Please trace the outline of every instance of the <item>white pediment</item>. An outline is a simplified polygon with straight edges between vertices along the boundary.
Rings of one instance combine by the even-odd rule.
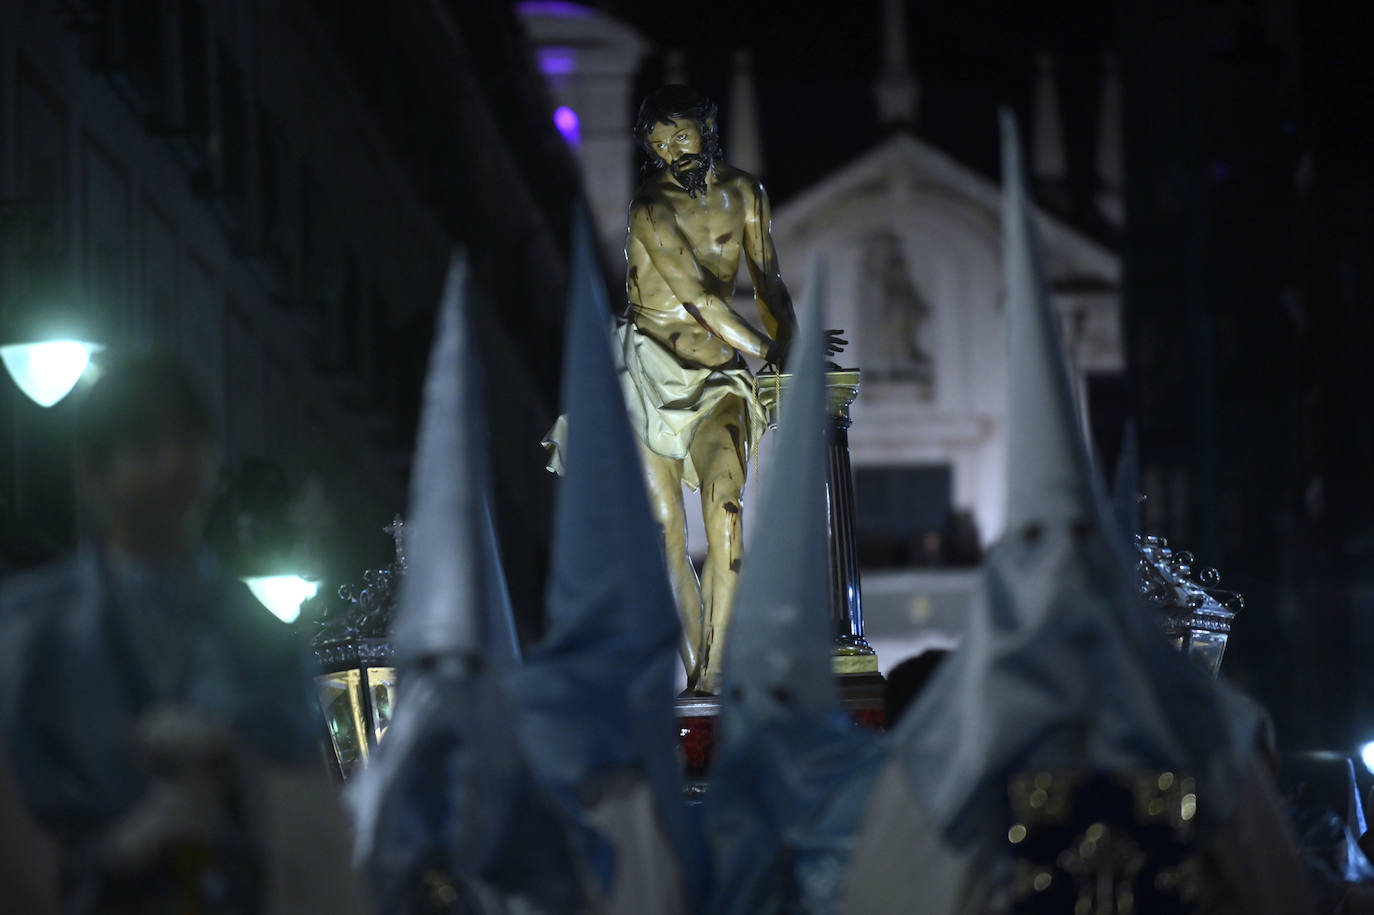
[[[983,226],[989,234],[1000,238],[1001,186],[922,140],[905,132],[893,135],[774,209],[774,235],[806,242],[879,217],[900,221],[904,209],[915,207],[931,208]],[[1039,212],[1039,227],[1051,282],[1094,282],[1109,286],[1119,285],[1121,268],[1118,254],[1054,216]]]
[[[864,383],[854,407],[850,441],[855,466],[949,465],[955,506],[973,513],[986,541],[1001,531],[1005,486],[1005,434],[1008,382],[1002,279],[1001,190],[997,184],[912,135],[899,132],[774,209],[773,235],[792,298],[802,308],[811,260],[825,260],[826,289],[822,290],[827,326],[843,327],[851,344],[840,361],[863,370]],[[1040,212],[1039,229],[1046,271],[1069,353],[1084,393],[1086,374],[1119,372],[1124,366],[1119,288],[1121,269],[1118,254],[1062,221]]]

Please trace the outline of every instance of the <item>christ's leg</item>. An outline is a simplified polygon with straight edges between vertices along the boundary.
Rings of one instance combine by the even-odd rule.
[[[705,615],[700,661],[702,673],[698,686],[698,692],[715,693],[719,691],[725,637],[740,570],[742,547],[742,496],[747,458],[745,406],[738,397],[730,397],[720,403],[709,418],[699,426],[693,441],[691,455],[701,480],[701,498],[707,542],[707,552],[702,575],[702,590]]]
[[[687,676],[689,689],[693,688],[699,675],[699,649],[701,642],[703,607],[701,588],[688,553],[682,486],[682,462],[656,454],[640,443],[640,450],[645,473],[650,506],[661,533],[667,571],[683,630],[680,652]]]

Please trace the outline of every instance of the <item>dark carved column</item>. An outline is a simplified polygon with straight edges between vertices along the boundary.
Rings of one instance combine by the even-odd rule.
[[[872,674],[878,671],[877,655],[864,638],[861,591],[855,534],[855,503],[847,433],[850,423],[849,408],[858,394],[861,373],[857,370],[827,371],[827,408],[829,419],[829,440],[827,478],[827,497],[830,599],[834,629],[833,664],[836,674]],[[759,376],[760,399],[768,411],[770,424],[776,424],[779,404],[791,380],[790,374]]]

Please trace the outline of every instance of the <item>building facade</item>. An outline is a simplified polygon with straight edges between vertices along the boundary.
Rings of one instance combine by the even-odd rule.
[[[521,545],[513,573],[525,628],[537,628],[550,499],[537,441],[555,412],[569,201],[578,193],[568,154],[544,116],[545,97],[513,16],[504,4],[396,4],[382,20],[303,0],[183,0],[146,4],[80,0],[38,0],[2,5],[0,25],[0,332],[6,343],[72,335],[117,350],[155,347],[180,353],[210,397],[222,425],[226,468],[258,459],[280,468],[295,486],[316,480],[330,504],[330,553],[343,577],[386,559],[391,542],[379,529],[405,505],[405,483],[434,310],[452,251],[465,247],[473,264],[476,330],[485,355],[501,536]],[[0,510],[14,555],[52,552],[72,544],[77,529],[70,478],[70,406],[39,409],[6,381],[0,388]]]
[[[160,4],[34,3],[5,5],[0,79],[0,178],[7,220],[0,293],[8,335],[30,339],[55,334],[93,340],[113,351],[156,347],[180,353],[210,397],[221,422],[226,464],[265,455],[296,477],[317,473],[357,513],[376,516],[399,504],[409,448],[392,416],[385,339],[401,314],[429,308],[448,249],[445,235],[401,175],[378,128],[357,116],[364,108],[341,75],[307,10],[296,4],[180,2]],[[44,426],[66,421],[61,407],[47,415],[7,388],[5,410],[8,469],[2,491],[11,514],[62,542],[72,534],[50,508],[63,503],[61,482],[41,470],[55,458]]]

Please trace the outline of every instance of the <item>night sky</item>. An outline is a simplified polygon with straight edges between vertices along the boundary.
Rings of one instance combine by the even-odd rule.
[[[766,2],[739,3],[702,15],[709,28],[687,27],[671,6],[613,2],[602,7],[630,23],[661,48],[683,51],[689,79],[717,100],[727,124],[732,52],[745,47],[752,53],[770,196],[781,201],[868,148],[883,135],[872,103],[872,85],[882,66],[881,0],[822,0],[785,10]],[[1089,3],[1014,4],[981,0],[971,3],[941,2],[907,4],[908,60],[921,88],[916,132],[984,174],[995,175],[997,167],[996,107],[1008,102],[1026,115],[1033,87],[1034,55],[1041,50],[1057,55],[1067,138],[1073,165],[1090,171],[1101,51],[1112,43],[1110,5]],[[640,82],[640,95],[662,80],[662,55],[648,60]],[[723,137],[728,158],[730,137]]]

